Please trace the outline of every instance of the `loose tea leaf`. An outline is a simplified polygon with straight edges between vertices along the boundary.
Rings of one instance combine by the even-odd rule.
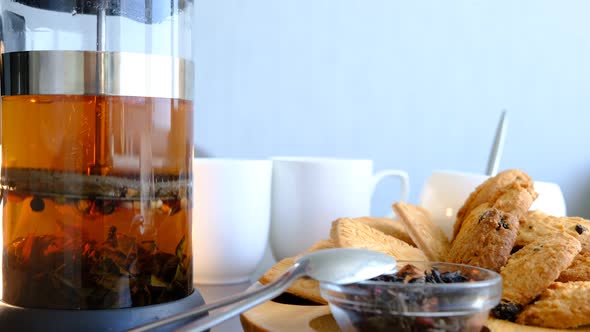
[[[186,245],[186,236],[183,235],[182,239],[181,240],[176,247],[175,252],[177,257],[181,260],[183,259]]]
[[[414,288],[403,290],[399,288],[361,283],[353,286],[359,290],[361,295],[349,295],[347,300],[341,304],[356,331],[412,331],[417,332],[450,331],[454,332],[473,331],[472,320],[482,313],[476,313],[444,316],[437,312],[440,301],[425,288],[412,286]],[[370,279],[374,281],[405,284],[419,284],[438,283],[443,284],[469,282],[468,278],[459,271],[449,271],[441,272],[436,267],[424,271],[408,263],[393,274],[386,274]],[[412,315],[413,312],[421,312],[421,315]],[[487,313],[483,313],[484,320]],[[429,316],[428,313],[436,313]]]
[[[107,240],[100,244],[93,241],[87,241],[76,247],[74,241],[69,240],[64,236],[49,235],[20,238],[5,246],[3,271],[4,283],[10,287],[4,287],[3,300],[12,304],[28,307],[72,308],[73,306],[84,309],[115,308],[147,305],[175,300],[188,295],[192,290],[192,283],[186,270],[193,267],[182,265],[178,254],[183,252],[186,241],[184,236],[177,247],[175,254],[167,253],[160,250],[147,250],[132,238],[118,233],[116,227],[112,226],[109,230]]]

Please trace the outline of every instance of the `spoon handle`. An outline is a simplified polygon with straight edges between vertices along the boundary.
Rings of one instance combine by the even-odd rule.
[[[304,275],[308,263],[307,259],[296,263],[291,267],[281,276],[274,281],[260,288],[248,292],[244,292],[231,296],[225,298],[211,304],[205,305],[150,323],[128,330],[128,332],[143,332],[158,328],[180,320],[206,313],[212,310],[231,305],[240,302],[239,304],[221,313],[211,316],[207,316],[199,319],[180,329],[179,331],[204,331],[228,319],[261,303],[271,299],[279,295],[287,289],[294,280]]]
[[[486,171],[486,175],[493,176],[497,174],[499,166],[501,155],[502,155],[507,128],[507,111],[504,110],[501,115],[501,117],[496,131],[496,135],[494,141],[488,160],[488,165]]]
[[[307,260],[296,263],[275,281],[250,293],[246,300],[244,296],[238,296],[242,301],[229,309],[218,314],[207,316],[190,323],[175,332],[201,332],[213,327],[226,320],[242,312],[246,311],[283,293],[290,285],[293,281],[300,277],[306,275],[305,271],[308,264]],[[234,304],[236,301],[232,301]]]

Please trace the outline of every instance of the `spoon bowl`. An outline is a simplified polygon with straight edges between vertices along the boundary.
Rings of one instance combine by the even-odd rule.
[[[301,264],[307,261],[306,275],[320,282],[328,282],[336,284],[347,284],[370,279],[392,270],[396,267],[396,260],[390,256],[385,254],[369,250],[348,248],[336,248],[332,249],[325,249],[307,254],[295,260],[295,263]]]

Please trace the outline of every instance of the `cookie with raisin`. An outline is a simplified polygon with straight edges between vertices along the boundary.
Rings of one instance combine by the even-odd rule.
[[[523,246],[541,237],[550,236],[555,233],[565,232],[577,238],[582,243],[582,253],[586,252],[590,252],[590,221],[579,217],[560,217],[552,216],[537,210],[533,211],[528,211],[525,216],[520,219],[521,224],[515,244],[515,246]]]
[[[586,281],[563,283],[557,282],[550,285],[533,304],[526,306],[518,316],[516,323],[551,328],[565,329],[577,327],[590,324],[590,282]]]
[[[504,302],[522,306],[527,305],[543,292],[549,285],[557,279],[562,272],[570,266],[576,256],[581,250],[581,244],[576,238],[564,232],[543,237],[523,247],[509,258],[506,264],[500,271],[503,278],[503,291],[502,298]]]
[[[561,282],[582,281],[590,281],[590,252],[587,251],[585,252],[582,251],[575,257],[572,263],[566,270],[562,271],[557,280]]]
[[[514,183],[521,183],[532,189],[533,187],[533,181],[528,174],[520,170],[514,169],[510,169],[499,173],[495,176],[488,179],[478,186],[469,196],[462,207],[459,209],[454,226],[453,236],[456,237],[464,220],[465,220],[472,210],[484,203],[488,203],[491,198],[495,197],[498,191]]]
[[[464,222],[459,233],[451,245],[451,248],[447,256],[448,262],[472,265],[489,269],[498,272],[505,263],[510,255],[517,233],[519,226],[519,222],[517,218],[511,214],[495,208],[491,207],[487,204],[483,204],[472,210]]]
[[[489,199],[488,204],[495,208],[511,214],[518,219],[522,218],[528,211],[538,195],[534,190],[532,185],[516,181],[502,188],[498,189],[493,196]]]

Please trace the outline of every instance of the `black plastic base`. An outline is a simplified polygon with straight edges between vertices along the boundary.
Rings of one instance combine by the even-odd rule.
[[[61,310],[26,308],[13,306],[0,301],[0,330],[25,332],[34,331],[76,331],[95,332],[111,331],[116,332],[125,330],[179,313],[204,304],[204,300],[196,288],[193,294],[183,299],[168,303],[141,307],[117,309],[93,310]],[[157,330],[160,331],[172,331],[200,317],[196,316]]]

